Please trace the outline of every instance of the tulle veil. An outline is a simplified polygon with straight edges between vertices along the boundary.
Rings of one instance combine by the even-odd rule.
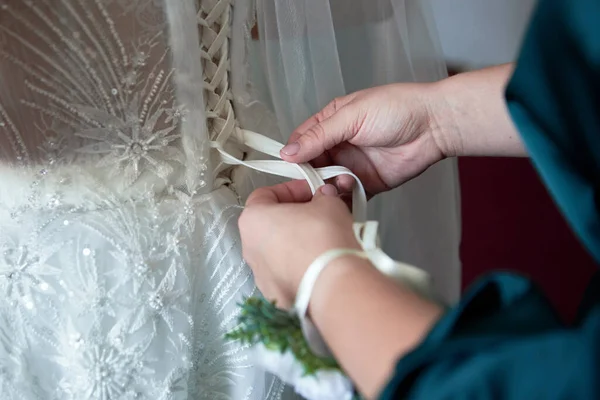
[[[235,2],[232,28],[233,44],[231,49],[232,85],[238,117],[243,125],[263,132],[280,141],[285,141],[293,129],[336,97],[371,86],[397,82],[429,82],[445,78],[447,74],[429,0],[256,0],[256,2]],[[376,197],[370,201],[370,217],[380,221],[383,248],[392,257],[418,266],[430,272],[441,297],[450,303],[458,299],[460,288],[460,263],[459,259],[460,219],[458,174],[455,160],[445,160],[396,190]]]

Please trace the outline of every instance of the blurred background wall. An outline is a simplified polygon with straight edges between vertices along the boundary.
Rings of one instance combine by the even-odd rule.
[[[508,62],[514,60],[531,13],[535,4],[535,0],[430,0],[432,5],[446,60],[452,66],[459,68],[476,68]]]

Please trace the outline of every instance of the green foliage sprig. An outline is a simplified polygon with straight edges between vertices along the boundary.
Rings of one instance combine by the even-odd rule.
[[[303,335],[300,321],[297,315],[281,309],[277,308],[275,302],[269,302],[263,298],[251,297],[246,299],[240,306],[242,310],[238,320],[239,326],[234,330],[226,335],[227,339],[237,340],[250,345],[261,343],[269,349],[281,352],[291,351],[302,366],[306,375],[313,375],[320,370],[337,370],[341,372],[340,366],[334,358],[316,356],[311,350]]]

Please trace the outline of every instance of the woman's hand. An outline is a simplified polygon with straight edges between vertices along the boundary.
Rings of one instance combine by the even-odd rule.
[[[367,261],[357,257],[335,259],[319,276],[310,299],[310,316],[338,361],[367,398],[375,398],[388,379],[398,359],[420,342],[442,311],[438,306],[420,297],[408,289],[383,275]],[[303,181],[293,181],[281,185],[258,189],[249,198],[239,221],[244,257],[254,272],[255,282],[267,299],[276,301],[279,307],[288,309],[292,306],[300,282],[309,265],[325,251],[336,248],[360,248],[352,229],[353,219],[344,202],[340,200],[333,185],[325,185],[313,199],[307,183]]]
[[[339,199],[335,187],[331,185],[324,186],[313,198],[308,184],[304,181],[292,181],[280,185],[258,189],[252,193],[240,218],[239,223],[244,257],[253,270],[256,284],[267,299],[276,301],[279,307],[288,308],[292,305],[301,279],[309,265],[320,255],[326,251],[335,248],[360,248],[352,229],[353,219],[344,202]]]
[[[501,66],[465,73],[434,83],[403,83],[383,86],[361,91],[337,99],[304,123],[292,134],[287,146],[283,149],[281,155],[285,161],[297,163],[312,161],[318,167],[335,164],[347,167],[359,177],[370,195],[391,189],[420,174],[430,166],[445,157],[460,156],[527,156],[519,135],[509,118],[504,99],[504,87],[512,72],[512,63]],[[354,182],[349,176],[338,177],[338,189],[347,192]]]
[[[288,144],[282,151],[282,157],[288,162],[307,162],[313,160],[316,166],[341,165],[350,169],[360,178],[370,196],[393,188],[423,172],[428,167],[446,156],[434,109],[443,108],[443,97],[435,95],[432,84],[394,84],[361,91],[336,99],[322,110],[300,126],[292,135]],[[354,182],[348,177],[340,177],[337,182],[340,189],[346,192]]]

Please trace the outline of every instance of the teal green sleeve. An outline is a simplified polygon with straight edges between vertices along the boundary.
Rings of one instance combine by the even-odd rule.
[[[600,0],[541,0],[506,94],[509,110],[531,157],[540,174],[569,223],[596,260],[600,262],[600,215],[598,211],[600,190]]]
[[[507,274],[494,274],[471,289],[458,306],[448,312],[432,330],[422,344],[398,363],[393,377],[382,394],[381,399],[574,399],[600,399],[600,307],[598,303],[589,307],[577,325],[567,327],[560,323],[552,308],[534,286],[525,278]],[[563,213],[588,250],[600,261],[600,75],[600,0],[541,0],[528,33],[513,77],[507,89],[508,107],[538,170]],[[565,264],[565,269],[578,267]]]
[[[549,400],[560,399],[600,399],[600,306],[593,309],[581,324],[575,327],[567,328],[562,325],[545,299],[527,279],[507,274],[496,274],[477,284],[465,297],[460,304],[443,317],[420,346],[397,364],[394,376],[381,395],[381,399],[422,399],[427,400],[450,399],[520,399],[524,400],[539,399]]]

